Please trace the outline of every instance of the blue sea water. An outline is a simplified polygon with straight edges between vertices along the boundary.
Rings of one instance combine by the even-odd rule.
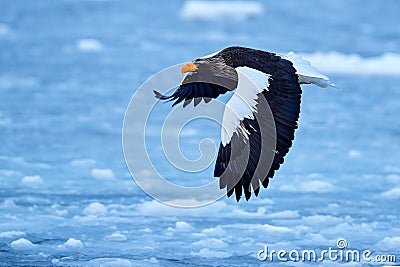
[[[400,74],[348,73],[336,72],[326,73],[341,89],[322,89],[312,86],[304,86],[301,117],[294,144],[285,161],[268,188],[248,202],[224,198],[210,205],[195,209],[179,209],[163,205],[144,193],[135,183],[127,170],[122,150],[121,135],[124,113],[134,92],[148,77],[165,68],[213,52],[230,45],[240,45],[285,53],[291,50],[307,54],[336,52],[342,55],[358,54],[364,60],[390,53],[394,57],[400,54],[400,6],[397,0],[381,1],[259,1],[263,7],[262,15],[240,20],[215,17],[212,21],[184,20],[180,15],[184,1],[89,1],[67,0],[14,1],[0,0],[0,266],[244,266],[265,265],[308,266],[303,262],[260,262],[256,253],[266,245],[272,249],[316,249],[335,248],[338,238],[346,238],[350,249],[370,250],[376,255],[395,255],[400,263],[400,154],[399,150],[400,136]],[[159,171],[185,185],[198,185],[213,179],[211,167],[202,174],[175,173],[173,168],[160,164]],[[208,135],[219,138],[213,126],[206,132],[194,128],[181,142],[189,157],[197,155],[196,141]],[[385,265],[377,262],[338,262],[346,266]],[[325,261],[314,265],[335,265],[339,263]],[[332,70],[343,68],[332,61]]]

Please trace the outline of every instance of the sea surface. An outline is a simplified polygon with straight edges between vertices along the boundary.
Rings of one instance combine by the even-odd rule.
[[[260,1],[244,4],[238,8],[225,1],[218,10],[208,4],[200,8],[183,1],[71,0],[10,1],[0,0],[0,266],[309,266],[337,266],[369,266],[400,265],[400,4],[398,0],[370,1],[352,0]],[[320,88],[308,85],[303,87],[302,110],[294,145],[266,191],[262,189],[259,197],[237,203],[234,199],[225,197],[207,206],[191,209],[172,208],[157,201],[137,187],[126,166],[121,141],[124,114],[134,92],[152,75],[172,65],[192,60],[231,45],[239,45],[282,53],[294,51],[308,58],[336,84],[337,88]],[[326,260],[322,262],[284,262],[277,259],[261,261],[256,256],[267,245],[270,250],[338,249],[338,239],[346,240],[346,249],[372,252],[371,261]],[[198,186],[213,181],[212,166],[201,173],[193,174],[180,171],[168,165],[159,147],[148,142],[159,172],[172,181],[185,186]],[[209,136],[219,143],[219,128],[214,124],[206,126],[188,124],[180,143],[187,158],[198,158],[198,141]],[[373,262],[377,255],[396,256],[395,262]],[[155,113],[153,129],[157,128],[166,114]],[[157,142],[159,135],[151,133],[148,138]],[[162,109],[168,111],[168,103]]]

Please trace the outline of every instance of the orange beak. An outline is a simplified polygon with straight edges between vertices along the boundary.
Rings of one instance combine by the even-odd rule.
[[[182,76],[184,73],[196,71],[198,70],[198,68],[194,63],[190,62],[188,63],[187,63],[183,66],[181,72],[182,70]]]

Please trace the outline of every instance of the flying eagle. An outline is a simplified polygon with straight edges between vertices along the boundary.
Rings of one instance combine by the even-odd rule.
[[[184,107],[193,101],[196,107],[202,100],[206,103],[222,94],[233,91],[233,95],[226,104],[222,122],[221,140],[214,170],[214,176],[220,179],[220,189],[226,188],[228,197],[235,193],[237,202],[241,197],[243,191],[247,201],[251,196],[251,191],[258,197],[260,184],[266,189],[269,182],[282,163],[292,144],[299,117],[301,97],[301,84],[314,84],[321,87],[334,86],[326,76],[322,74],[307,61],[292,52],[284,56],[269,52],[243,47],[227,47],[218,52],[197,59],[184,65],[181,73],[186,75],[177,90],[171,96],[166,96],[154,91],[156,97],[162,100],[174,101],[173,106],[182,102]],[[268,165],[266,161],[268,157],[262,156],[262,131],[270,126],[274,124],[274,131],[271,136],[274,140],[272,157]],[[254,87],[240,80],[243,76],[238,74],[243,74],[253,82]],[[250,152],[245,156],[240,152],[247,143]],[[267,169],[263,172],[258,170],[265,165]],[[268,121],[268,110],[271,115],[272,121]]]

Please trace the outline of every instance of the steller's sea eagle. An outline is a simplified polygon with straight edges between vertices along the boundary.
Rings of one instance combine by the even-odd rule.
[[[227,47],[220,51],[185,64],[182,68],[182,74],[186,75],[177,90],[171,96],[166,96],[154,91],[156,97],[162,100],[174,101],[173,106],[181,102],[186,106],[193,100],[196,107],[202,100],[207,103],[213,98],[230,91],[235,92],[226,104],[222,122],[221,140],[214,170],[214,176],[220,178],[220,189],[227,188],[227,194],[229,198],[234,191],[238,202],[243,192],[247,201],[251,197],[251,190],[258,197],[260,182],[266,189],[270,180],[284,161],[284,158],[292,144],[299,117],[301,97],[301,84],[314,84],[321,87],[334,86],[326,76],[322,74],[307,61],[292,52],[284,56],[269,52],[243,47]],[[274,125],[274,152],[267,169],[261,176],[256,170],[258,165],[265,164],[261,158],[262,129],[268,126],[261,113],[268,109],[272,113]],[[245,144],[249,144],[249,154],[243,158],[240,153],[232,154],[234,147],[240,151]],[[254,84],[253,88],[240,81],[240,73],[245,74]]]

